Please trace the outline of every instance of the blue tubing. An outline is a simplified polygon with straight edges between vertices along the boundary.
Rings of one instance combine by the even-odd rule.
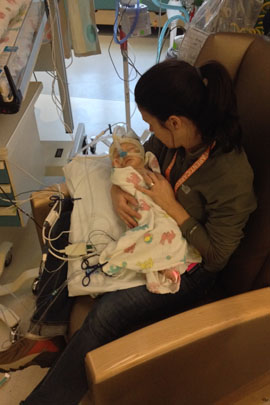
[[[167,20],[162,29],[158,42],[157,54],[156,63],[159,63],[160,58],[161,48],[165,33],[168,26],[172,21],[180,19],[185,22],[187,22],[183,16],[179,15],[171,17]],[[151,0],[153,1],[155,0]]]
[[[117,37],[118,21],[118,17],[120,0],[116,0],[115,9],[115,19],[113,31],[113,38],[116,43],[120,45],[127,41],[128,39],[132,34],[137,24],[139,16],[140,10],[140,0],[137,0],[136,11],[135,19],[134,20],[129,32],[125,37],[120,40],[119,41]]]

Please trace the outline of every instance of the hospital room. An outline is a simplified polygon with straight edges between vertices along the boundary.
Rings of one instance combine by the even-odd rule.
[[[269,116],[270,108],[270,1],[262,0],[0,0],[0,405],[219,405],[262,405],[270,402],[270,160]]]

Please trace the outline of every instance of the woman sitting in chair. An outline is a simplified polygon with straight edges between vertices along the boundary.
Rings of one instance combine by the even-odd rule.
[[[243,229],[251,212],[256,208],[253,186],[253,173],[241,144],[241,135],[235,97],[230,77],[223,66],[215,62],[207,63],[198,69],[182,61],[169,60],[151,67],[139,80],[135,89],[135,99],[144,120],[148,123],[153,134],[144,146],[145,150],[153,152],[158,159],[162,173],[148,173],[143,176],[148,187],[137,186],[139,190],[151,199],[176,221],[185,239],[196,248],[202,257],[202,262],[183,274],[181,278],[181,288],[174,294],[153,294],[143,286],[106,293],[95,300],[94,305],[80,329],[76,332],[46,376],[36,388],[21,404],[29,405],[77,404],[87,391],[88,387],[84,363],[86,353],[98,347],[121,337],[133,330],[193,307],[211,290],[217,277],[238,245],[243,235]],[[135,227],[140,215],[136,209],[138,203],[135,198],[117,186],[112,186],[112,197],[115,210],[129,227]],[[35,350],[38,337],[32,335],[25,338],[0,355],[0,369],[10,370],[16,359],[27,359],[27,354],[36,352],[36,364],[41,351]],[[37,316],[32,317],[41,327],[43,323],[50,325],[50,318],[47,312],[41,321]],[[51,274],[50,288],[53,292],[57,286],[53,280],[57,278]],[[51,258],[46,267],[50,271],[53,267]],[[55,321],[51,333],[42,337],[54,336]],[[71,305],[66,305],[67,320]],[[55,300],[54,314],[58,312]],[[65,307],[62,301],[60,311]],[[65,303],[69,299],[66,294]]]

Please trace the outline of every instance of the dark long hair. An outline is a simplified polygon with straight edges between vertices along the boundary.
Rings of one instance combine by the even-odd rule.
[[[214,61],[206,63],[198,69],[186,62],[174,59],[170,59],[155,65],[143,74],[136,84],[135,91],[135,100],[138,106],[157,118],[163,126],[170,115],[183,116],[191,120],[196,126],[201,133],[202,141],[207,145],[211,145],[215,139],[217,145],[221,146],[224,151],[229,151],[235,148],[241,150],[241,129],[238,117],[236,98],[230,76],[224,66],[219,63]]]

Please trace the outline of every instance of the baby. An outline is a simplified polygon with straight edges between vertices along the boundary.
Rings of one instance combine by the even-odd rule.
[[[109,153],[112,163],[113,170],[115,169],[131,167],[143,176],[146,173],[150,171],[155,171],[160,172],[159,164],[157,159],[152,152],[145,152],[139,138],[132,130],[127,134],[121,136],[113,135],[113,142],[110,148]]]
[[[127,135],[113,135],[113,141],[109,152],[113,168],[111,177],[112,183],[119,186],[125,191],[130,193],[138,200],[141,217],[136,227],[128,230],[121,236],[119,240],[111,243],[105,248],[100,257],[100,263],[108,262],[103,267],[103,271],[110,275],[118,275],[127,269],[146,274],[146,286],[149,291],[156,293],[176,293],[180,287],[181,275],[191,263],[202,261],[196,252],[196,255],[184,239],[176,222],[150,198],[136,189],[136,185],[147,187],[143,177],[144,173],[150,170],[160,172],[159,164],[155,156],[150,152],[145,152],[138,137],[132,132]]]
[[[123,168],[129,166],[133,167],[135,169],[143,169],[145,166],[144,158],[145,160],[145,154],[144,149],[141,144],[140,141],[135,138],[125,136],[121,137],[121,138],[115,135],[113,137],[113,142],[111,146],[109,151],[112,164],[113,168]]]

